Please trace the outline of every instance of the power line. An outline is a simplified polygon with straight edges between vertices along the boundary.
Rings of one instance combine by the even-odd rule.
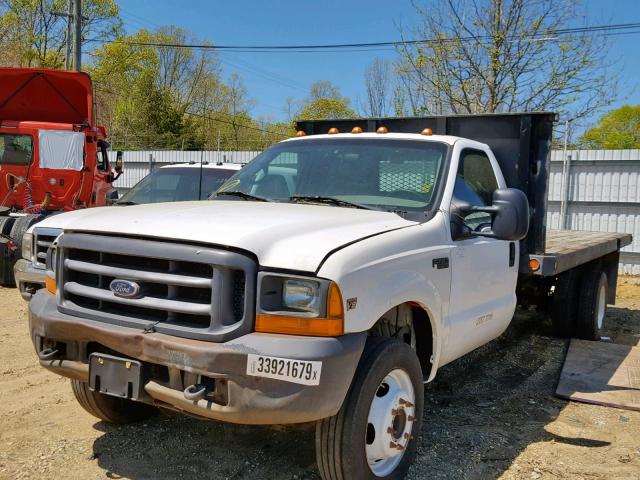
[[[220,59],[220,61],[239,69],[244,70],[254,75],[260,76],[266,80],[285,87],[306,92],[306,87],[299,83],[293,80],[273,72],[260,68],[249,62],[236,58],[232,61],[226,56]],[[162,26],[147,20],[142,17],[120,7],[121,15],[127,20],[135,23],[144,27],[151,27],[157,30],[161,29]],[[228,55],[232,54],[229,52],[224,52]],[[272,106],[270,108],[280,108]]]
[[[184,112],[187,115],[195,116],[196,117],[230,125],[254,130],[269,134],[275,135],[285,139],[290,136],[282,133],[270,130],[262,129],[262,128],[250,125],[216,118],[207,115],[189,111],[188,110]],[[231,116],[222,112],[216,112],[227,116]]]
[[[141,42],[121,40],[113,41],[133,46],[140,46],[174,48],[187,48],[207,50],[222,50],[253,53],[276,52],[296,52],[309,53],[319,51],[359,51],[356,49],[364,49],[432,44],[489,40],[494,38],[490,35],[478,35],[474,36],[454,37],[435,39],[423,39],[377,42],[334,44],[302,45],[223,45],[199,44],[190,44],[155,42]],[[618,34],[622,31],[630,33],[640,33],[640,22],[632,23],[617,24],[547,30],[532,33],[526,37],[536,39],[554,40],[553,37],[583,33],[602,33],[603,35]],[[514,40],[522,37],[511,37],[504,40]]]

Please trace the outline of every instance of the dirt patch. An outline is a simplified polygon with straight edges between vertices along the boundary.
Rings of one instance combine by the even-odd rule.
[[[507,332],[499,339],[442,369],[435,381],[426,387],[425,422],[419,442],[418,458],[408,478],[477,479],[495,478],[518,479],[586,478],[591,479],[640,478],[640,413],[566,402],[553,396],[568,342],[552,338],[548,319],[534,312],[519,312]],[[0,289],[0,478],[70,478],[74,479],[109,478],[149,479],[156,478],[225,478],[230,479],[319,478],[314,461],[313,431],[278,432],[266,428],[239,426],[203,421],[175,414],[165,414],[141,424],[117,427],[97,421],[76,404],[67,381],[39,368],[28,335],[26,305],[15,290]],[[620,278],[617,305],[609,310],[606,333],[614,342],[635,345],[640,344],[640,282],[631,278]]]

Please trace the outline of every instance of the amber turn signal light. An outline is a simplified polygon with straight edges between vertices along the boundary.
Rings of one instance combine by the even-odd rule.
[[[45,285],[48,292],[55,295],[56,294],[57,286],[55,279],[51,278],[47,275],[45,278]]]
[[[531,259],[529,262],[529,266],[532,271],[536,271],[540,269],[540,262],[536,259]]]
[[[326,316],[313,318],[288,315],[284,315],[260,314],[256,315],[256,324],[255,329],[257,332],[329,337],[343,335],[344,331],[344,313],[341,293],[338,287],[335,283],[331,283],[328,293],[326,312]]]

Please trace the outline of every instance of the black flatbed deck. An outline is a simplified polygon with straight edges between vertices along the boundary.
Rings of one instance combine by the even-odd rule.
[[[623,247],[631,243],[633,237],[629,234],[623,233],[595,232],[567,230],[546,230],[545,254],[530,254],[529,259],[537,259],[541,265],[540,269],[532,273],[543,276],[553,276],[611,253],[619,251]]]

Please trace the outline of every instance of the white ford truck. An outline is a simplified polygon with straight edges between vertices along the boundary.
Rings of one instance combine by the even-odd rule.
[[[614,301],[619,248],[631,241],[628,235],[545,231],[546,186],[553,113],[523,114],[299,122],[299,134],[268,149],[228,180],[210,201],[100,208],[63,214],[41,222],[37,228],[56,229],[59,235],[48,251],[46,288],[35,293],[29,305],[30,332],[41,366],[71,379],[73,392],[82,407],[104,421],[120,423],[144,419],[163,407],[215,420],[245,424],[299,424],[316,422],[317,465],[323,479],[403,478],[414,457],[423,419],[424,387],[444,365],[499,336],[508,326],[518,302],[548,307],[558,333],[597,339],[607,304]]]

